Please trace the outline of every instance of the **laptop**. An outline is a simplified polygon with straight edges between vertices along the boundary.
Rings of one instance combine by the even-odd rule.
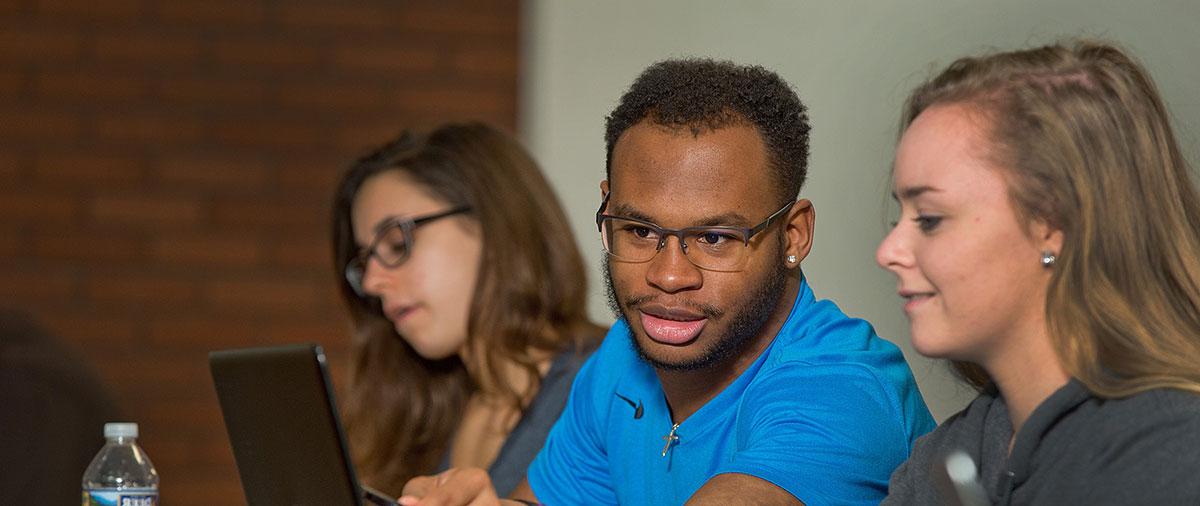
[[[215,351],[208,354],[211,372],[248,506],[332,506],[397,505],[396,501],[358,482],[348,452],[327,370],[324,352],[319,345],[305,344]]]

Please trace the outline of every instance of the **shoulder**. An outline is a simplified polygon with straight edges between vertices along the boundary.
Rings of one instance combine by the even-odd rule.
[[[1168,467],[1179,464],[1200,465],[1200,394],[1173,389],[1162,388],[1140,393],[1126,398],[1104,400],[1095,398],[1087,401],[1095,406],[1093,415],[1083,421],[1098,438],[1089,438],[1096,451],[1112,460],[1134,455],[1143,462],[1138,465]]]
[[[815,301],[793,314],[792,319],[781,331],[769,351],[753,388],[783,388],[791,393],[794,401],[809,404],[836,404],[836,408],[852,414],[870,410],[887,415],[922,434],[932,429],[933,423],[910,369],[898,347],[878,336],[872,326],[864,320],[847,316],[830,301]]]
[[[1064,497],[1084,499],[1094,504],[1194,504],[1200,501],[1200,481],[1194,480],[1195,469],[1200,466],[1200,395],[1173,389],[1156,389],[1120,399],[1102,399],[1093,397],[1064,418],[1043,444],[1047,453],[1055,456],[1047,469],[1053,483],[1074,485],[1051,487]]]

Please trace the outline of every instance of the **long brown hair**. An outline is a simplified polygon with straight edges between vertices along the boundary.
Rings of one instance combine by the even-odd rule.
[[[972,106],[986,119],[993,161],[1006,171],[1010,198],[1023,221],[1039,220],[1064,233],[1064,244],[1053,267],[1045,310],[1050,339],[1065,371],[1102,397],[1121,397],[1164,386],[1200,393],[1200,197],[1170,124],[1168,112],[1145,68],[1117,47],[1098,41],[1077,42],[960,59],[911,94],[903,114],[901,132],[924,110],[934,105],[956,103]],[[979,388],[988,384],[987,374],[974,364],[955,364],[959,373]]]
[[[355,163],[342,177],[334,201],[332,243],[341,296],[355,324],[349,379],[343,410],[353,458],[364,482],[397,494],[410,477],[435,471],[447,448],[469,396],[483,387],[521,410],[539,384],[535,353],[584,348],[603,331],[586,317],[586,272],[568,222],[554,194],[532,158],[512,137],[482,123],[444,125],[425,135],[408,132]],[[451,206],[469,206],[483,234],[481,263],[467,326],[466,364],[457,356],[434,362],[421,357],[400,337],[382,313],[377,299],[359,297],[341,274],[358,250],[353,234],[351,210],[360,187],[367,179],[386,171],[401,171],[434,197]],[[516,387],[500,368],[505,364],[517,364],[529,378],[527,390]]]

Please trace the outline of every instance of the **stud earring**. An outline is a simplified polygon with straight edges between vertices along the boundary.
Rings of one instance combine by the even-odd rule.
[[[1056,261],[1056,255],[1049,251],[1043,251],[1041,255],[1041,262],[1044,267],[1048,268],[1053,266]]]
[[[785,258],[788,264],[793,264],[797,262],[797,257],[794,255],[789,255]]]

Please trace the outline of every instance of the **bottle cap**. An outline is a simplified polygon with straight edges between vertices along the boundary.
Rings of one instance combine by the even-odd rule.
[[[106,438],[127,437],[138,437],[138,423],[123,423],[111,422],[104,425],[104,435]]]

